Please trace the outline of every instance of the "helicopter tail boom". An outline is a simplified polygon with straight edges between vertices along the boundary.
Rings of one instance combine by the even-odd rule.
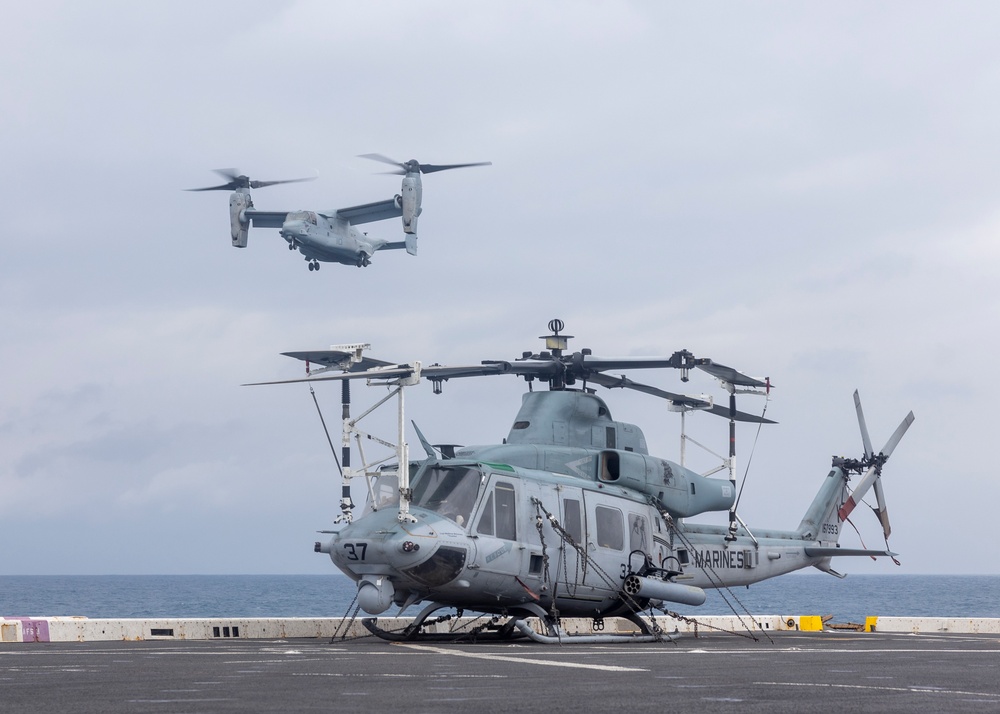
[[[835,466],[828,474],[803,518],[797,530],[798,536],[804,540],[815,540],[824,543],[836,544],[839,539],[841,527],[838,511],[847,498],[847,479],[843,469]]]

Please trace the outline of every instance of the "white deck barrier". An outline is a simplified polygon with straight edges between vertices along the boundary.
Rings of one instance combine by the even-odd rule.
[[[359,618],[348,624],[341,618],[224,618],[92,619],[84,617],[47,617],[0,618],[0,643],[168,640],[208,640],[263,639],[357,637],[368,635]],[[680,621],[664,616],[656,618],[656,623],[665,631],[692,634],[709,634],[715,632],[744,632],[748,629],[767,631],[813,631],[848,628],[827,622],[818,616],[768,616],[699,616],[696,623]],[[926,634],[942,632],[984,634],[1000,634],[1000,618],[927,618],[878,616],[866,618],[866,622],[857,627],[869,632]],[[634,624],[619,618],[609,618],[603,621],[604,630],[594,630],[594,620],[577,618],[562,620],[563,628],[570,634],[630,633],[636,631]],[[430,625],[424,631],[441,633],[468,631],[484,623],[485,619],[466,617]],[[388,630],[400,630],[411,622],[413,618],[379,618],[379,626]]]

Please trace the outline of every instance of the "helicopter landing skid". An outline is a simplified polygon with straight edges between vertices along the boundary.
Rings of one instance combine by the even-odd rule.
[[[545,644],[567,644],[572,643],[587,644],[673,642],[680,637],[680,632],[664,633],[655,624],[651,630],[649,625],[633,613],[621,616],[634,624],[639,628],[639,632],[635,634],[567,634],[558,623],[548,616],[541,620],[548,630],[548,634],[539,633],[530,626],[526,620],[520,619],[514,620],[514,626],[524,635],[533,641]]]
[[[363,626],[374,635],[382,639],[393,642],[453,642],[486,640],[490,641],[520,639],[523,635],[516,631],[516,620],[509,620],[501,624],[492,619],[477,628],[465,631],[459,630],[448,632],[423,632],[425,626],[451,620],[454,616],[449,614],[428,622],[428,617],[433,613],[448,606],[437,603],[432,603],[423,609],[411,623],[401,630],[393,631],[386,630],[378,626],[376,618],[366,618],[362,620]]]
[[[484,641],[507,641],[520,639],[524,636],[515,630],[513,620],[499,627],[477,632],[465,631],[443,632],[423,632],[411,625],[401,631],[391,631],[385,630],[378,626],[375,618],[367,618],[362,621],[363,626],[372,634],[384,640],[392,642],[443,642],[454,643]]]
[[[498,623],[495,617],[480,627],[467,631],[435,632],[423,632],[425,626],[450,620],[454,616],[446,615],[428,622],[428,616],[446,606],[434,603],[424,608],[413,621],[403,629],[395,631],[386,630],[378,626],[376,618],[364,618],[361,623],[369,632],[381,639],[392,642],[447,642],[508,641],[524,637],[543,644],[568,644],[675,642],[680,637],[680,632],[664,633],[655,623],[652,627],[633,612],[622,616],[638,628],[638,634],[568,634],[561,627],[558,621],[536,606],[523,606],[530,611],[529,617],[536,617],[546,630],[544,634],[534,629],[523,614],[514,616],[503,623]]]

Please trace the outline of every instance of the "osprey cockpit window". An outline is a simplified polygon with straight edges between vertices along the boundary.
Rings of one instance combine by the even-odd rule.
[[[300,220],[313,225],[317,225],[317,216],[315,212],[309,211],[296,211],[288,213],[286,220]]]
[[[421,472],[414,487],[412,504],[435,512],[464,526],[468,521],[479,492],[482,475],[476,468],[459,466],[453,467],[433,466]]]

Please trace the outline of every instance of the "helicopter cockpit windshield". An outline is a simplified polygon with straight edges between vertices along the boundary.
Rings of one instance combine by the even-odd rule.
[[[468,523],[480,489],[483,474],[476,468],[468,466],[431,466],[421,472],[414,487],[412,505],[430,510],[463,526]]]
[[[362,515],[367,515],[372,512],[387,508],[397,508],[399,503],[399,482],[395,467],[391,470],[378,472],[372,480],[370,493],[365,505]]]

